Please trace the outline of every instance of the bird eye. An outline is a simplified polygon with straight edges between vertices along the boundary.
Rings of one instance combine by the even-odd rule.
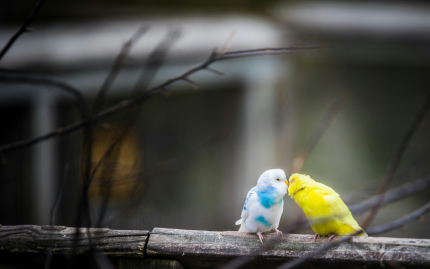
[[[278,181],[280,181],[279,177],[277,180]]]
[[[294,181],[294,179],[292,179],[290,183],[293,183]]]

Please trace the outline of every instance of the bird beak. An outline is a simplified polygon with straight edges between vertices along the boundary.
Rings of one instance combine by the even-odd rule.
[[[289,182],[288,179],[283,182],[288,186],[289,186]]]

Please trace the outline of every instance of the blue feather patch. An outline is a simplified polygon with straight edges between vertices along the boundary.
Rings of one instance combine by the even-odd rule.
[[[273,225],[267,221],[263,216],[260,216],[255,219],[256,222],[260,222],[264,224],[266,227],[270,227]]]
[[[271,186],[269,186],[263,191],[259,191],[257,192],[261,205],[265,207],[265,208],[269,208],[273,205],[277,204],[277,203],[282,201],[282,198],[280,201],[276,201],[277,195],[278,194],[277,189]]]

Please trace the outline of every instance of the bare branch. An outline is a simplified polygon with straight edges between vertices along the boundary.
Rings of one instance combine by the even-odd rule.
[[[392,222],[377,226],[368,228],[366,232],[370,235],[380,234],[383,233],[396,229],[400,228],[405,225],[405,224],[414,220],[420,217],[428,211],[430,210],[430,202],[429,202],[417,210],[403,217]]]
[[[28,32],[32,30],[27,28],[35,18],[37,16],[36,15],[43,5],[45,1],[46,0],[39,0],[39,1],[31,12],[28,17],[21,26],[18,30],[10,39],[0,52],[0,61],[3,57],[8,51],[12,46],[17,39],[25,32]]]
[[[80,127],[85,127],[85,131],[84,136],[87,140],[88,148],[86,154],[86,169],[84,173],[84,182],[87,183],[90,175],[91,163],[91,151],[92,131],[93,123],[92,118],[86,105],[83,97],[80,91],[69,85],[68,84],[51,79],[35,77],[36,76],[30,76],[23,74],[18,74],[9,72],[0,73],[0,81],[8,83],[39,85],[48,85],[64,91],[73,95],[75,98],[81,110],[82,118]],[[54,137],[62,133],[62,129],[56,129],[57,134],[53,134],[43,135],[38,137],[34,140],[29,139],[19,142],[22,145],[31,145],[37,142],[45,140],[49,138]],[[89,216],[89,211],[87,210],[88,198],[84,191],[83,200],[84,210],[86,210],[87,221],[88,221],[87,226],[91,227]],[[84,186],[84,190],[89,187],[86,183]],[[17,143],[11,143],[6,149],[11,146]],[[77,226],[77,228],[80,224],[80,219]]]
[[[254,56],[263,55],[271,55],[295,53],[299,52],[308,51],[318,50],[322,48],[319,46],[309,46],[307,47],[299,47],[277,48],[269,48],[252,50],[242,51],[228,52],[217,58],[217,60],[224,60],[234,58],[238,58]]]
[[[161,89],[161,94],[166,97],[170,97],[171,96],[171,92],[169,92],[169,91],[165,89]]]
[[[188,78],[184,78],[183,80],[189,84],[190,84],[193,89],[199,89],[200,86],[195,82]]]
[[[126,100],[103,111],[97,115],[93,116],[91,120],[95,122],[101,119],[127,109],[129,109],[143,102],[149,98],[163,91],[166,87],[170,86],[179,81],[199,71],[207,68],[211,64],[218,61],[235,58],[263,55],[272,55],[292,53],[316,50],[321,47],[312,46],[310,47],[299,47],[270,49],[263,49],[244,51],[229,52],[219,57],[216,53],[212,53],[210,57],[203,63],[174,78],[170,79],[163,83],[151,89],[144,92],[140,95],[130,100]],[[47,139],[71,132],[83,127],[87,120],[81,120],[41,136],[36,137],[0,146],[0,152],[4,152],[34,144]]]
[[[51,209],[50,216],[50,226],[54,226],[55,213],[57,209],[62,196],[64,192],[64,189],[67,178],[69,168],[69,164],[67,163],[64,168],[63,178],[53,206]],[[50,248],[47,254],[44,266],[45,269],[49,269],[51,264],[53,254],[51,249]]]
[[[70,85],[63,82],[52,79],[44,78],[31,75],[21,74],[17,73],[13,73],[9,71],[0,71],[0,82],[14,84],[20,84],[41,85],[50,86],[66,92],[73,95],[81,109],[81,113],[87,114],[89,113],[82,94],[80,91]]]
[[[50,219],[50,223],[49,225],[53,226],[54,224],[55,217],[55,213],[57,209],[63,193],[64,192],[64,188],[66,184],[68,173],[69,168],[69,164],[67,163],[64,168],[63,178],[61,183],[60,188],[58,192],[53,206],[51,209]]]
[[[180,35],[180,31],[175,28],[169,30],[166,36],[153,51],[152,51],[144,65],[142,72],[135,84],[132,90],[133,93],[137,93],[146,90],[149,84],[163,64],[167,54]],[[132,125],[132,123],[137,121],[140,114],[129,111],[130,112],[123,115],[121,122],[125,122],[124,126],[118,133],[105,153],[100,159],[94,169],[90,177],[90,182],[102,163],[108,158],[113,159],[117,157],[112,153],[117,144],[122,141],[127,132]],[[96,223],[96,227],[99,227],[103,220],[110,199],[112,185],[111,172],[102,170],[102,178],[106,179],[106,183],[102,193],[102,199],[100,207],[98,219]],[[161,90],[161,94],[165,94],[166,90]]]
[[[209,71],[221,76],[224,76],[225,74],[219,71],[212,68],[206,67],[205,70]]]
[[[166,56],[169,51],[174,44],[179,38],[181,33],[179,29],[174,28],[169,30],[166,36],[157,46],[151,53],[148,58],[143,67],[143,71],[138,79],[135,84],[132,91],[133,94],[141,93],[146,90],[147,90],[148,86],[159,70],[164,62]]]
[[[219,54],[222,55],[224,55],[228,50],[228,48],[230,44],[236,33],[236,30],[233,30],[232,32],[221,49]]]
[[[413,181],[414,182],[407,182],[403,184],[398,187],[393,189],[386,192],[380,205],[381,206],[385,205],[398,200],[404,198],[409,195],[426,189],[430,187],[430,176],[427,177]],[[361,213],[366,211],[379,203],[379,196],[375,196],[371,198],[359,203],[349,206],[350,211],[353,213]]]
[[[305,162],[309,155],[324,133],[331,124],[341,109],[348,103],[350,98],[348,94],[344,94],[334,102],[324,116],[320,123],[317,127],[313,132],[306,143],[305,147],[303,148],[301,152],[294,160],[292,166],[291,173],[299,173],[301,170]]]
[[[363,222],[361,226],[364,230],[367,228],[375,216],[378,211],[384,197],[384,194],[393,178],[394,174],[407,147],[413,135],[420,125],[422,121],[430,107],[430,93],[426,100],[421,108],[416,115],[411,125],[407,130],[391,162],[385,175],[380,184],[379,190],[378,191],[379,199],[378,203],[374,206],[369,214]]]
[[[148,30],[148,27],[140,27],[133,35],[122,47],[120,52],[116,58],[113,65],[110,70],[108,75],[105,80],[99,91],[95,101],[94,106],[95,107],[101,103],[105,97],[110,87],[119,73],[128,55],[130,50]]]
[[[90,177],[91,182],[97,171],[105,160],[112,154],[114,149],[123,139],[131,125],[132,121],[130,119],[126,124],[126,125],[121,131],[115,138],[107,150],[104,154],[99,160],[95,167],[94,168]],[[106,190],[103,196],[102,202],[100,207],[98,219],[95,225],[95,227],[100,227],[101,224],[103,220],[108,204],[111,193],[112,184],[112,180],[109,175],[107,175],[108,181],[107,187],[105,188]]]

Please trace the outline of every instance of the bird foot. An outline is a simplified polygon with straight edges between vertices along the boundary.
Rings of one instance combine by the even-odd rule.
[[[276,233],[277,234],[282,235],[282,231],[281,231],[276,228],[274,228],[274,229]]]
[[[321,237],[320,236],[319,234],[315,234],[314,239],[313,237],[313,242],[316,242],[316,239]]]
[[[330,241],[335,235],[336,234],[332,234],[330,235],[329,236],[328,240],[330,243]]]
[[[259,231],[256,232],[256,233],[258,236],[260,240],[260,241],[262,244],[263,246],[263,237],[261,232]]]

